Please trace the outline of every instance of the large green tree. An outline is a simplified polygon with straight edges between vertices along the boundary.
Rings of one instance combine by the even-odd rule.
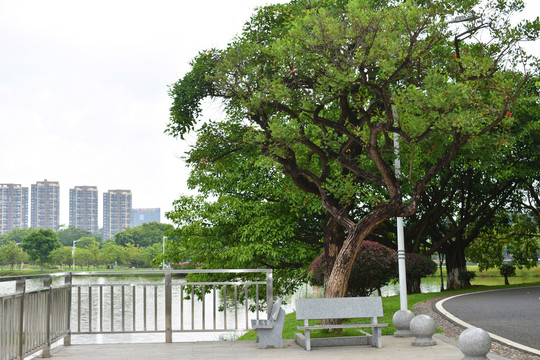
[[[39,261],[41,269],[42,271],[44,269],[43,264],[48,261],[50,255],[53,250],[62,246],[58,238],[57,233],[50,229],[39,229],[32,232],[26,237],[23,240],[22,245],[22,249],[26,251],[29,255],[30,260]]]
[[[9,264],[12,271],[16,264],[20,264],[23,259],[23,253],[20,247],[13,241],[9,241],[9,242],[1,246],[0,247],[0,263]]]
[[[117,245],[113,242],[106,242],[103,246],[100,252],[100,263],[105,264],[110,264],[119,263],[123,264],[126,263],[127,254],[126,253],[126,248],[122,246]]]
[[[50,258],[50,262],[55,265],[60,265],[62,268],[67,267],[69,268],[72,264],[73,262],[72,251],[72,247],[70,246],[62,246],[51,251]]]
[[[245,26],[243,31],[226,49],[204,51],[193,61],[191,70],[171,88],[173,103],[168,131],[171,135],[181,137],[195,126],[201,111],[201,101],[209,96],[223,100],[227,114],[226,122],[244,128],[244,141],[257,146],[264,155],[275,162],[300,190],[317,196],[336,225],[332,236],[325,237],[327,264],[332,268],[325,289],[326,297],[344,296],[354,260],[364,239],[389,218],[415,214],[427,185],[458,155],[461,148],[469,142],[481,142],[484,134],[507,127],[513,120],[509,110],[519,91],[537,69],[536,64],[525,56],[519,45],[519,41],[537,39],[540,22],[512,24],[509,16],[524,7],[521,1],[456,1],[299,0],[286,4],[260,8]],[[406,168],[402,175],[395,175],[393,137],[399,137],[399,156]],[[469,21],[463,24],[453,24],[451,20],[457,15],[466,15]]]
[[[90,253],[91,255],[91,262],[96,266],[97,266],[99,262],[100,244],[96,239],[97,238],[90,236],[80,238],[76,244],[76,248],[79,249],[84,249]]]

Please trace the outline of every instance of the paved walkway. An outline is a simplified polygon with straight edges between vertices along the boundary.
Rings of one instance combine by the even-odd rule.
[[[365,360],[411,360],[415,359],[430,360],[460,360],[464,355],[450,339],[438,334],[433,337],[437,339],[437,345],[425,347],[415,347],[410,345],[413,338],[395,338],[391,336],[383,336],[383,348],[367,346],[314,347],[309,352],[300,347],[292,340],[285,340],[285,345],[283,349],[258,349],[255,341],[180,342],[175,343],[129,344],[83,345],[62,346],[55,350],[52,359],[77,360],[120,360],[124,359],[135,360],[139,359],[164,360],[174,359],[189,360],[269,359],[290,360],[304,359],[317,360],[332,360],[361,358]],[[490,359],[499,360],[504,358],[489,354]]]

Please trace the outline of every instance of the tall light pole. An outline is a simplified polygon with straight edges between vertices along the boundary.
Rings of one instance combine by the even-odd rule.
[[[73,271],[75,271],[75,244],[79,241],[81,240],[74,240],[73,242],[72,251],[73,267]]]
[[[414,313],[408,309],[406,278],[406,264],[405,249],[403,217],[397,217],[398,262],[400,309],[394,315],[392,320],[396,330],[394,334],[395,337],[407,337],[412,336],[410,329],[410,322],[414,317]],[[398,133],[394,133],[393,136],[395,160],[394,159],[395,175],[397,180],[399,180],[401,173],[401,165],[399,157],[400,150]],[[396,126],[398,126],[397,122],[398,118],[395,106],[391,108]]]
[[[398,251],[398,262],[399,278],[400,300],[400,310],[407,310],[408,308],[407,296],[406,275],[405,249],[404,234],[404,230],[403,217],[397,217],[397,229]],[[400,179],[399,178],[401,171],[400,169],[401,167],[399,156],[399,147],[398,134],[394,132],[393,136],[394,146],[394,151],[396,156],[394,162],[396,178]],[[397,118],[394,111],[394,118]]]
[[[165,263],[164,258],[165,250],[165,246],[166,236],[163,236],[163,243],[162,256],[163,254],[162,261],[162,270],[165,270]]]

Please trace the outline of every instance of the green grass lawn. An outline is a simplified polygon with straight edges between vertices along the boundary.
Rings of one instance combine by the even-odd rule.
[[[508,286],[500,285],[492,286],[480,285],[475,285],[471,288],[467,289],[431,293],[413,294],[408,295],[408,306],[411,311],[415,304],[437,297],[444,295],[454,294],[468,292],[491,290],[500,288],[517,287],[525,285],[529,286],[540,285],[540,278],[536,277],[536,281],[528,281],[530,276],[522,282],[520,277],[512,278],[516,284]],[[387,327],[382,328],[383,335],[392,335],[396,330],[392,322],[393,315],[400,309],[400,300],[399,296],[382,297],[384,317],[378,319],[380,323],[388,323]],[[302,331],[297,329],[297,326],[303,325],[303,321],[296,321],[296,315],[294,312],[286,315],[283,332],[283,339],[294,339],[294,334]],[[338,334],[331,333],[327,330],[311,330],[311,338],[338,336],[348,336],[359,335],[358,331],[354,329],[345,329],[342,333]],[[239,340],[256,340],[256,331],[250,331],[239,338]],[[358,322],[359,319],[353,319],[346,322]],[[370,328],[364,328],[361,330],[369,332]],[[360,322],[369,322],[369,319],[364,319]],[[500,284],[500,279],[497,280]]]
[[[483,272],[478,271],[478,266],[472,266],[468,265],[467,270],[476,272],[476,278],[472,280],[472,285],[477,286],[484,285],[489,286],[504,285],[504,278],[499,273],[499,269],[490,269],[482,271]],[[534,283],[540,281],[540,266],[529,269],[516,269],[516,276],[509,279],[510,284],[525,284]],[[425,279],[426,281],[439,282],[440,284],[440,274],[438,269],[436,274],[430,277]],[[446,272],[443,267],[443,277],[446,277]]]

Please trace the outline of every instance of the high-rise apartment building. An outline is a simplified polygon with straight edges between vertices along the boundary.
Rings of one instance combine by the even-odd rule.
[[[57,230],[59,225],[60,191],[59,183],[54,181],[49,181],[45,180],[31,185],[31,227],[35,229],[51,229],[55,231]]]
[[[132,194],[130,190],[110,190],[103,194],[103,239],[106,240],[114,237],[116,233],[123,231],[131,226],[132,220]]]
[[[23,187],[19,184],[0,184],[0,235],[7,233],[14,229],[23,228],[28,228],[28,187]]]
[[[69,224],[70,226],[89,231],[93,234],[98,234],[98,190],[96,186],[75,186],[69,193]]]
[[[145,223],[154,222],[160,222],[160,208],[142,208],[138,209],[132,209],[132,227],[139,226]]]

